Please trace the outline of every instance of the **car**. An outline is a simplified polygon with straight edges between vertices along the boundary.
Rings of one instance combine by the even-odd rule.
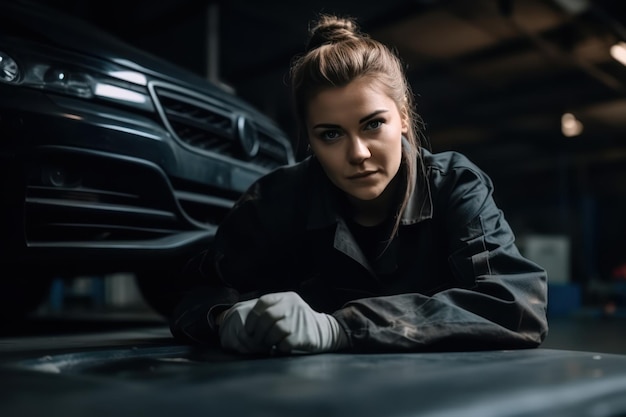
[[[287,133],[271,118],[233,92],[175,64],[134,47],[84,21],[38,4],[20,0],[0,3],[3,23],[0,27],[0,133],[0,316],[20,318],[41,306],[53,280],[87,274],[100,275],[121,271],[133,273],[147,303],[166,316],[174,306],[170,291],[176,284],[173,278],[191,254],[211,244],[218,224],[244,190],[256,179],[275,168],[295,163],[294,147]]]

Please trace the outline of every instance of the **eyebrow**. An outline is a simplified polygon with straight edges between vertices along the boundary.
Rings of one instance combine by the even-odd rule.
[[[388,111],[389,110],[384,109],[380,109],[375,111],[359,120],[359,124],[361,124],[373,118],[382,113],[384,113]],[[334,124],[329,124],[321,123],[316,125],[315,126],[314,124],[313,129],[320,128],[337,128],[341,126]]]

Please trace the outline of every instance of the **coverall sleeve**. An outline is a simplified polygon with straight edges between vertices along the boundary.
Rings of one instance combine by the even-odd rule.
[[[248,300],[279,289],[280,271],[274,264],[288,262],[275,255],[277,245],[269,228],[261,219],[273,217],[260,214],[264,206],[259,205],[261,190],[260,183],[256,182],[239,199],[219,226],[213,245],[190,260],[184,270],[182,279],[193,283],[182,297],[170,321],[170,331],[176,339],[185,342],[215,345],[219,344],[218,333],[215,318],[222,311],[240,301]]]
[[[430,296],[414,293],[367,298],[351,301],[333,314],[346,331],[353,351],[428,351],[531,348],[539,346],[547,335],[548,328],[546,316],[547,294],[547,274],[543,268],[522,256],[516,247],[514,235],[502,212],[496,205],[492,197],[492,185],[490,180],[479,168],[470,169],[464,168],[448,174],[438,186],[436,209],[443,215],[442,232],[448,235],[448,265],[460,285],[442,291]]]

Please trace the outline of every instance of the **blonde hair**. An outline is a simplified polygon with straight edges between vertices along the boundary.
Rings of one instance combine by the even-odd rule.
[[[402,157],[405,168],[406,186],[404,197],[396,215],[396,219],[391,237],[395,236],[400,223],[401,214],[408,203],[414,184],[415,173],[421,174],[421,156],[420,152],[423,123],[414,108],[414,99],[399,56],[387,46],[360,31],[353,18],[322,14],[309,29],[309,39],[304,54],[295,57],[290,68],[292,97],[299,127],[299,138],[306,137],[305,130],[306,111],[309,102],[319,92],[329,88],[344,86],[358,78],[367,77],[380,83],[386,93],[395,103],[400,112],[407,115],[408,131],[405,135],[409,146],[402,146]]]

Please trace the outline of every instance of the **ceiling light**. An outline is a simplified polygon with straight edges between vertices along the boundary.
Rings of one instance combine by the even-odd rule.
[[[610,53],[613,58],[618,61],[622,64],[626,66],[626,43],[624,42],[619,42],[615,44],[610,48]]]
[[[562,115],[561,122],[561,129],[564,136],[568,137],[572,137],[577,136],[581,134],[583,130],[583,126],[581,122],[571,113],[566,113]]]
[[[554,0],[555,4],[556,3],[567,12],[573,15],[582,13],[588,9],[590,5],[588,0]]]

